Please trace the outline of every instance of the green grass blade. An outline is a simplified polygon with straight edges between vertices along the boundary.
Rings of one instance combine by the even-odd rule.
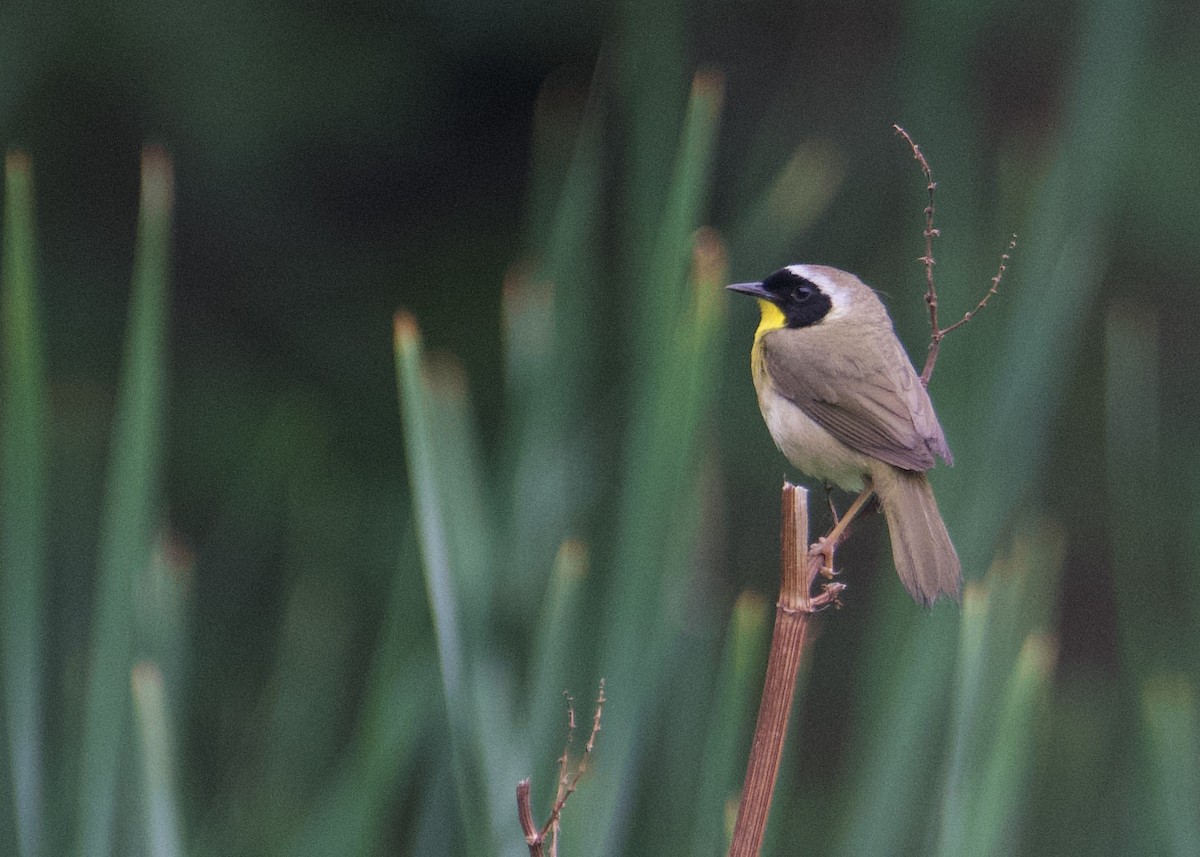
[[[955,445],[958,468],[934,474],[935,488],[969,580],[988,564],[1003,526],[1038,480],[1050,446],[1053,425],[1073,354],[1103,275],[1120,164],[1134,145],[1131,124],[1141,70],[1138,60],[1147,29],[1142,0],[1106,0],[1083,9],[1062,141],[1044,182],[1036,195],[1017,259],[1006,281],[1008,328],[995,334],[995,347],[974,348],[970,357],[945,349],[932,385],[944,423]],[[926,619],[896,602],[878,620],[876,631],[888,648],[879,648],[874,672],[894,671],[886,692],[875,689],[861,703],[870,713],[864,765],[855,774],[846,816],[852,820],[839,853],[856,856],[897,854],[912,849],[939,809],[929,772],[946,748],[942,742],[928,739],[944,717],[950,688],[948,659],[954,645],[953,622],[941,609]],[[995,316],[983,316],[954,336],[979,337],[977,326],[996,322]],[[902,644],[914,623],[920,623],[917,644]],[[949,187],[959,180],[955,173],[937,172],[938,180]],[[942,284],[954,266],[939,266]]]
[[[686,10],[680,0],[650,4],[629,0],[617,4],[613,53],[619,111],[630,118],[622,130],[627,139],[621,187],[619,237],[628,261],[621,275],[644,283],[656,238],[663,219],[663,208],[669,192],[668,179],[677,163],[677,141],[687,95],[690,67],[684,56]]]
[[[980,583],[970,583],[964,588],[955,679],[956,691],[950,721],[950,759],[944,785],[938,853],[946,856],[964,853],[961,848],[970,825],[968,777],[969,759],[978,707],[981,702],[987,633],[987,609],[988,587]]]
[[[600,309],[598,247],[605,181],[603,139],[599,97],[594,91],[586,104],[561,189],[545,227],[533,227],[535,261],[515,267],[505,282],[504,297],[506,377],[512,416],[507,422],[508,506],[506,585],[507,604],[516,609],[539,598],[557,549],[584,505],[595,500],[600,469],[595,426],[587,417],[598,386],[597,361],[601,328],[594,322]]]
[[[561,751],[565,733],[566,715],[563,694],[573,689],[583,691],[574,685],[571,673],[573,641],[578,625],[582,591],[588,563],[586,547],[577,540],[570,539],[563,542],[557,555],[549,587],[537,623],[532,654],[533,666],[527,703],[529,726],[525,742],[534,764],[531,775],[535,807],[545,806],[554,793],[555,783],[536,773],[550,770],[550,764]]]
[[[464,672],[468,680],[468,716],[474,738],[473,751],[481,784],[490,809],[486,816],[494,826],[512,813],[512,784],[526,774],[525,748],[514,745],[518,687],[518,677],[492,630],[500,612],[497,568],[502,561],[496,548],[491,506],[483,482],[483,458],[467,392],[467,380],[460,364],[448,357],[421,360],[430,420],[430,437],[435,438],[434,472],[451,560],[449,567],[463,634]],[[493,840],[511,847],[519,842],[501,837],[495,826],[490,831]]]
[[[731,254],[735,259],[762,265],[772,264],[807,231],[827,209],[842,185],[846,170],[846,158],[828,142],[814,141],[798,145],[786,163],[780,168],[763,194],[740,219],[730,240]],[[744,277],[735,270],[735,279],[764,276],[765,272],[747,271]]]
[[[1146,681],[1142,690],[1142,714],[1146,728],[1152,786],[1157,815],[1165,829],[1166,839],[1172,854],[1189,855],[1200,853],[1200,712],[1195,681],[1183,676],[1165,676]]]
[[[181,819],[174,785],[177,779],[172,738],[162,673],[154,662],[144,661],[134,665],[131,675],[134,709],[137,723],[142,765],[142,798],[144,802],[146,853],[151,857],[181,857],[183,853]]]
[[[303,820],[279,842],[273,853],[294,857],[322,857],[329,854],[362,857],[374,854],[394,815],[397,790],[413,775],[413,768],[421,758],[421,747],[444,736],[439,719],[429,717],[430,700],[439,697],[439,680],[436,655],[431,650],[425,607],[411,592],[419,562],[416,541],[410,529],[401,537],[399,554],[401,573],[393,575],[392,590],[368,668],[360,713],[353,736],[341,753],[335,770],[304,815]],[[394,527],[395,503],[375,500],[373,505],[385,507],[390,526]]]
[[[769,630],[770,614],[767,602],[755,593],[747,592],[740,595],[734,606],[720,667],[700,770],[690,855],[718,855],[726,850],[732,827],[728,822],[735,814],[729,810],[737,804],[745,770],[749,736],[755,714],[756,691],[761,685]]]
[[[1138,58],[1148,30],[1143,0],[1103,0],[1084,9],[1063,141],[1035,201],[1013,268],[1011,320],[997,351],[982,351],[977,358],[979,370],[998,373],[995,385],[981,385],[968,373],[961,374],[961,383],[975,388],[977,398],[966,405],[980,414],[979,429],[965,433],[957,451],[961,460],[975,460],[980,479],[974,480],[957,521],[962,532],[995,534],[1042,465],[1050,445],[1052,417],[1063,394],[1068,368],[1107,262],[1108,235],[1122,161],[1136,146],[1133,112],[1143,70]],[[995,547],[990,539],[980,538],[960,547],[965,567],[985,561]],[[944,506],[960,503],[957,480],[945,480],[948,489],[938,494]]]
[[[608,682],[609,705],[605,708],[605,776],[596,780],[565,820],[567,854],[588,848],[616,849],[625,831],[618,829],[620,815],[627,807],[620,791],[632,784],[638,765],[636,749],[660,692],[661,670],[674,626],[662,618],[668,604],[683,602],[699,507],[700,428],[714,397],[718,337],[724,322],[724,254],[715,235],[702,231],[696,239],[696,261],[687,298],[674,310],[673,323],[657,333],[658,351],[641,372],[628,443],[616,551],[608,602],[604,607],[599,669]]]
[[[477,653],[486,660],[491,654],[488,619],[495,612],[498,578],[494,571],[499,562],[492,516],[483,479],[483,455],[468,396],[467,380],[461,364],[444,354],[432,357],[423,356],[421,364],[428,407],[430,437],[435,439],[432,473],[439,489],[441,513],[445,522],[452,577],[461,613],[460,619],[468,651]]]
[[[1025,776],[1033,738],[1032,717],[1039,704],[1044,703],[1055,652],[1048,635],[1053,620],[1049,608],[1063,559],[1063,539],[1057,528],[1037,520],[1024,521],[1010,553],[996,561],[982,581],[969,583],[964,592],[953,699],[948,760],[941,788],[942,797],[937,852],[943,855],[995,853],[1011,840],[1011,822],[1019,806],[1016,786]]]
[[[881,635],[872,666],[878,678],[864,682],[870,690],[865,725],[850,735],[865,760],[855,775],[842,817],[847,820],[835,853],[853,857],[906,853],[910,841],[922,835],[924,819],[934,794],[936,767],[945,748],[943,739],[949,690],[952,686],[952,660],[941,652],[954,649],[956,616],[947,608],[938,608],[930,615],[914,618],[912,601],[900,595],[886,605],[887,614],[877,619]]]
[[[555,232],[563,225],[564,208],[585,198],[569,188],[578,177],[579,150],[590,136],[590,145],[598,145],[599,137],[587,130],[590,124],[593,132],[599,130],[596,88],[588,93],[579,84],[570,71],[551,75],[542,83],[533,111],[531,149],[527,196],[526,229],[530,246],[540,252],[556,252]],[[581,228],[584,224],[574,220],[567,225],[574,229]]]
[[[438,695],[438,683],[433,658],[418,657],[390,667],[381,684],[373,684],[362,725],[347,758],[296,833],[278,852],[293,857],[324,857],[333,853],[345,857],[368,857],[379,852],[377,848],[393,811],[397,786],[412,774],[411,768],[421,757],[421,740],[433,740],[437,730],[430,730],[429,700]],[[398,651],[393,657],[404,657]]]
[[[1180,591],[1170,577],[1176,565],[1169,560],[1167,533],[1175,510],[1162,504],[1162,484],[1172,478],[1164,469],[1162,389],[1160,382],[1159,324],[1157,316],[1144,308],[1111,310],[1105,329],[1105,370],[1106,470],[1111,493],[1111,539],[1121,658],[1127,676],[1153,676],[1138,687],[1145,738],[1128,796],[1139,804],[1151,829],[1142,835],[1155,838],[1158,846],[1180,855],[1200,851],[1200,810],[1195,798],[1200,791],[1200,718],[1197,713],[1195,684],[1181,677],[1195,672],[1192,604],[1185,599],[1148,597],[1145,579],[1133,571],[1140,568],[1164,569],[1159,584],[1164,592]]]
[[[462,449],[443,450],[439,446],[437,405],[433,400],[423,362],[420,336],[414,319],[405,313],[396,315],[395,336],[397,378],[413,503],[430,607],[433,619],[449,733],[454,780],[459,804],[459,817],[469,854],[491,855],[497,852],[479,737],[474,680],[463,623],[466,608],[458,590],[462,580],[456,578],[453,538],[449,528],[459,523],[448,514],[449,501],[439,468],[439,455],[461,455]]]
[[[82,739],[76,839],[76,854],[98,857],[112,853],[121,751],[126,745],[129,713],[128,678],[132,658],[133,580],[150,561],[156,528],[165,387],[169,249],[173,190],[170,160],[162,150],[148,149],[143,153],[141,203],[134,266],[132,299],[120,391],[113,434],[102,530]]]
[[[11,151],[5,161],[2,290],[0,297],[0,334],[2,338],[3,410],[0,414],[0,627],[2,635],[4,719],[18,844],[21,857],[31,857],[39,852],[43,808],[42,784],[43,749],[42,720],[46,510],[46,398],[35,268],[35,245],[31,166],[26,155]]]
[[[167,535],[160,539],[149,564],[135,574],[134,608],[136,613],[134,636],[134,657],[152,662],[173,694],[181,689],[188,660],[187,654],[188,642],[187,625],[189,585],[194,575],[194,556],[183,546],[173,541]]]
[[[644,364],[652,364],[666,352],[661,347],[664,331],[671,330],[681,305],[686,305],[688,284],[686,274],[693,249],[694,235],[709,191],[717,128],[724,95],[723,79],[716,74],[697,74],[693,81],[688,107],[660,221],[656,224],[650,254],[636,272],[639,329],[636,344]]]
[[[1194,634],[1181,610],[1182,605],[1147,597],[1144,580],[1131,569],[1162,567],[1166,560],[1162,502],[1161,486],[1166,476],[1162,470],[1158,326],[1156,316],[1141,309],[1109,312],[1105,329],[1105,372],[1106,469],[1111,497],[1111,524],[1114,571],[1112,579],[1117,601],[1122,657],[1130,675],[1146,675],[1166,665],[1177,670]],[[1164,622],[1164,613],[1176,619]]]
[[[1029,776],[1035,740],[1035,717],[1046,703],[1056,655],[1056,646],[1051,639],[1041,634],[1031,634],[1023,645],[1002,695],[993,701],[1000,713],[990,752],[982,762],[973,793],[971,823],[966,829],[961,854],[998,855],[1010,854],[1025,803],[1025,785]]]

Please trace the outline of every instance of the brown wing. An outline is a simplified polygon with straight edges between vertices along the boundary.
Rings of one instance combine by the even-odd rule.
[[[843,443],[852,448],[906,470],[925,471],[935,466],[935,454],[951,465],[952,457],[928,396],[908,358],[894,335],[858,337],[855,355],[833,355],[821,346],[822,336],[813,336],[814,330],[780,330],[762,336],[763,362],[776,389]]]

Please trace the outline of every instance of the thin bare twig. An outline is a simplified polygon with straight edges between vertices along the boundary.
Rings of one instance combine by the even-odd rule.
[[[531,803],[530,782],[528,778],[521,780],[517,786],[518,817],[531,857],[545,857],[544,844],[548,833],[550,837],[550,857],[557,857],[558,834],[561,813],[568,799],[575,791],[589,767],[598,734],[601,729],[601,719],[604,704],[607,700],[605,694],[605,682],[603,678],[599,681],[599,691],[590,734],[583,753],[574,771],[570,771],[570,750],[576,726],[573,699],[567,694],[568,712],[568,732],[563,752],[559,759],[559,775],[555,801],[549,818],[541,828],[537,828],[533,818]]]
[[[601,677],[596,707],[594,712],[592,729],[583,754],[572,777],[567,774],[567,761],[568,750],[564,750],[557,795],[550,818],[542,829],[543,838],[547,831],[551,831],[551,857],[557,857],[557,850],[560,816],[565,803],[574,792],[589,766],[596,739],[601,727],[601,716],[606,699],[605,692],[605,680]],[[573,707],[570,711],[570,731],[575,728]]]
[[[931,327],[936,333],[939,329],[937,315],[937,296],[933,272],[935,263],[932,246],[934,238],[941,235],[934,225],[935,208],[934,199],[936,184],[927,160],[917,144],[905,129],[895,123],[892,128],[907,141],[922,171],[927,183],[928,203],[924,210],[925,226],[923,234],[925,239],[925,254],[917,260],[925,266],[927,287],[925,299],[929,308]]]
[[[942,337],[970,321],[976,313],[986,306],[990,298],[996,294],[1003,276],[1007,269],[1007,264],[1017,244],[1017,236],[1014,232],[1005,252],[1001,254],[997,272],[991,279],[991,286],[973,309],[965,313],[960,320],[941,330]]]
[[[927,353],[927,358],[920,377],[923,385],[927,387],[937,361],[941,343],[947,334],[970,321],[973,316],[987,305],[990,298],[996,294],[1012,252],[1016,246],[1017,235],[1013,234],[1006,251],[1002,254],[997,274],[991,279],[991,286],[973,309],[964,314],[963,318],[945,328],[940,327],[938,319],[938,299],[933,272],[933,268],[936,263],[933,256],[933,239],[940,236],[940,232],[934,225],[935,208],[934,197],[936,186],[929,163],[918,145],[908,132],[897,124],[892,127],[909,145],[926,181],[928,197],[928,203],[924,210],[925,224],[923,233],[925,240],[925,254],[917,260],[925,267],[927,289],[925,299],[929,309],[931,337]]]

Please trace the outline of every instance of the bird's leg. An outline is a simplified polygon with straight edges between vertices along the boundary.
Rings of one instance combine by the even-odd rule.
[[[839,516],[835,505],[832,499],[832,484],[826,480],[823,485],[825,491],[827,503],[829,507],[834,525],[836,526],[839,521]]]
[[[819,538],[817,542],[810,546],[809,555],[814,556],[820,555],[823,559],[821,574],[830,580],[835,574],[833,563],[834,552],[840,541],[844,539],[846,531],[849,525],[873,496],[873,488],[869,485],[863,489],[850,506],[845,514],[835,525],[828,534]]]

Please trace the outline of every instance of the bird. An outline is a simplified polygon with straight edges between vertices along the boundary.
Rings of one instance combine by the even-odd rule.
[[[762,416],[777,447],[794,466],[812,478],[861,494],[852,509],[855,513],[873,492],[886,518],[896,570],[904,587],[917,602],[929,607],[943,596],[961,600],[961,565],[926,475],[939,458],[950,466],[954,459],[925,387],[896,335],[889,314],[874,290],[853,274],[826,265],[794,264],[777,270],[761,281],[730,284],[727,289],[757,298],[761,316],[751,352],[752,375]],[[831,558],[832,545],[822,540],[810,548]]]

